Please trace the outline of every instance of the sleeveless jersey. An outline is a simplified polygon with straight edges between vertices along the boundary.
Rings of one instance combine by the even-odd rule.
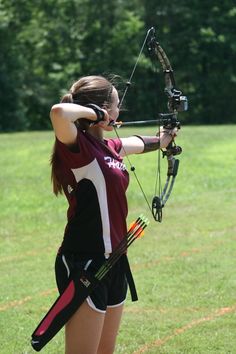
[[[65,230],[64,237],[61,248],[63,252],[69,251],[74,253],[89,254],[103,253],[107,254],[111,253],[121,240],[127,233],[126,219],[128,211],[127,206],[126,191],[129,181],[129,176],[125,166],[119,153],[122,146],[119,139],[108,139],[102,142],[90,135],[89,133],[78,130],[77,142],[76,143],[77,151],[73,152],[56,138],[56,152],[58,176],[69,204],[67,215],[68,221]]]

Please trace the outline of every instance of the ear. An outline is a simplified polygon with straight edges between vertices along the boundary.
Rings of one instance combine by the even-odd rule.
[[[111,106],[110,108],[110,105],[106,100],[101,107],[103,109],[107,111],[110,110]]]

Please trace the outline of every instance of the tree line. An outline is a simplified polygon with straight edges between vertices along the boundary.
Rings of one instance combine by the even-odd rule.
[[[118,89],[123,92],[148,28],[152,26],[156,28],[157,38],[167,54],[174,70],[177,86],[189,98],[189,111],[180,116],[184,124],[219,124],[236,122],[236,101],[234,97],[236,90],[236,6],[234,0],[210,0],[206,1],[167,0],[76,0],[0,0],[0,40],[1,44],[0,59],[0,105],[1,109],[0,122],[0,131],[42,130],[50,127],[48,116],[51,105],[58,102],[74,80],[84,75],[99,74],[107,76],[112,74],[119,75]],[[126,97],[125,109],[121,114],[123,120],[156,119],[158,112],[166,111],[166,98],[163,93],[164,81],[161,65],[153,67],[145,49],[133,78],[133,83]]]

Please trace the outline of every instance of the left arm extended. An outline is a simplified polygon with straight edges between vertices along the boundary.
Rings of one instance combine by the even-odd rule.
[[[166,148],[168,145],[173,139],[173,138],[177,136],[177,129],[167,129],[161,128],[159,134],[158,132],[156,136],[147,136],[137,135],[126,138],[121,138],[121,140],[123,148],[121,150],[120,154],[123,158],[126,155],[134,154],[138,154],[148,152],[154,151],[161,148]]]

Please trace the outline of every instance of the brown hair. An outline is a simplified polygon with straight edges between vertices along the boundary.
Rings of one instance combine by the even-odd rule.
[[[68,93],[63,96],[60,102],[67,103],[74,103],[79,104],[85,106],[86,104],[93,103],[101,107],[109,108],[111,101],[111,96],[113,88],[112,80],[109,80],[102,76],[86,76],[81,78],[72,85]],[[62,177],[60,174],[60,160],[56,150],[56,143],[54,143],[53,151],[51,158],[51,178],[53,185],[53,191],[56,196],[63,193],[62,182]],[[86,124],[86,120],[80,120],[78,126],[82,129],[87,129],[89,125]]]

